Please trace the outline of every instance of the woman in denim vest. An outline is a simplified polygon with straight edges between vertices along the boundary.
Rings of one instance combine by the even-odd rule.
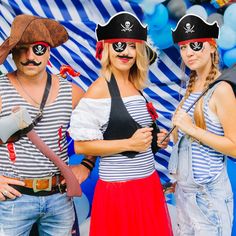
[[[186,111],[193,103],[209,84],[218,78],[220,74],[218,67],[219,58],[215,39],[218,38],[219,28],[216,22],[210,24],[206,22],[199,17],[194,15],[186,15],[180,19],[172,34],[175,43],[178,43],[183,64],[190,69],[190,76],[185,94],[176,111],[173,118],[173,123],[176,127],[174,134],[174,139],[175,143],[169,164],[169,169],[177,181],[176,189],[175,193],[176,197],[177,219],[177,235],[212,236],[230,236],[232,231],[233,211],[233,195],[226,168],[226,156],[232,156],[236,157],[236,128],[235,124],[236,116],[236,100],[231,86],[225,82],[218,83],[209,90],[187,113]]]

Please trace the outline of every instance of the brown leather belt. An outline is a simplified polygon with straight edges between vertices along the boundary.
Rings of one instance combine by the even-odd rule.
[[[45,191],[51,191],[52,189],[53,188],[59,186],[61,182],[64,178],[62,175],[53,175],[55,176],[51,176],[39,178],[19,179],[21,178],[11,178],[13,179],[21,181],[25,183],[24,187],[27,188],[33,189],[34,192]]]

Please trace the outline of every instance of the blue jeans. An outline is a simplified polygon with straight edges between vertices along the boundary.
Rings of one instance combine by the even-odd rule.
[[[209,183],[205,184],[200,184],[196,183],[193,177],[191,147],[191,141],[184,136],[180,140],[173,149],[169,163],[169,171],[173,174],[177,181],[176,192],[175,190],[177,218],[177,229],[176,236],[231,236],[233,217],[233,195],[230,182],[227,173],[225,164],[224,168],[217,178]]]
[[[48,196],[35,196],[23,195],[20,197],[13,200],[9,200],[0,202],[0,236],[28,236],[31,228],[34,222],[37,222],[40,236],[71,236],[71,232],[75,217],[72,199],[66,196],[66,193],[62,194],[59,193]]]

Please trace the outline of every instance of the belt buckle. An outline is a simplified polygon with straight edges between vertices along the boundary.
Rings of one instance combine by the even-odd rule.
[[[34,192],[45,191],[51,191],[52,187],[52,176],[48,176],[50,177],[36,178],[34,178],[33,181],[33,190]],[[48,187],[44,189],[38,189],[37,186],[37,181],[40,180],[48,180]]]

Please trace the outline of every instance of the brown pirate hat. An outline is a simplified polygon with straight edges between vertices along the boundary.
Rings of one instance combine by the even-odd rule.
[[[11,32],[9,37],[4,41],[0,47],[0,64],[3,64],[8,55],[11,51],[16,45],[26,44],[30,44],[38,41],[42,41],[48,43],[52,47],[56,47],[62,44],[68,40],[68,34],[65,28],[60,23],[56,21],[51,19],[23,14],[15,17],[11,27]]]

